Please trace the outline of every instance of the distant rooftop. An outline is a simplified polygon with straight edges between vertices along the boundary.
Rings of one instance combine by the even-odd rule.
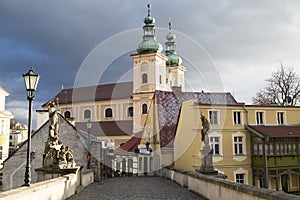
[[[122,83],[117,83],[107,84],[77,88],[63,89],[53,98],[43,105],[43,107],[47,105],[47,103],[51,101],[52,100],[56,102],[58,98],[58,103],[61,104],[75,103],[84,102],[88,102],[104,100],[119,99],[128,99],[131,97],[133,89],[133,83],[131,82],[124,82]]]
[[[300,125],[250,125],[245,127],[252,132],[256,134],[261,137],[300,137]]]

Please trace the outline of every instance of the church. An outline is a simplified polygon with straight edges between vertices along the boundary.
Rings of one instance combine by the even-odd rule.
[[[201,159],[199,154],[202,144],[200,137],[201,127],[200,116],[204,116],[210,123],[209,143],[212,148],[213,164],[218,172],[226,175],[230,181],[278,190],[289,191],[299,191],[300,169],[300,148],[299,144],[300,132],[300,106],[288,107],[273,105],[247,105],[238,101],[228,92],[185,92],[185,75],[186,69],[182,64],[182,59],[176,53],[176,37],[169,22],[169,32],[166,36],[164,52],[162,46],[156,39],[155,19],[151,15],[150,4],[148,4],[148,12],[144,20],[142,41],[137,46],[136,52],[131,55],[133,71],[133,81],[91,86],[87,87],[64,89],[43,105],[45,109],[50,101],[58,102],[60,113],[78,129],[92,135],[97,138],[114,144],[114,158],[112,165],[115,171],[123,172],[140,175],[156,175],[162,167],[171,165],[184,170],[193,171],[199,168],[201,164]],[[37,127],[41,126],[49,119],[46,110],[37,111]],[[286,158],[284,166],[279,163]]]
[[[133,66],[133,82],[125,82],[101,85],[79,88],[62,89],[52,100],[59,103],[59,108],[64,117],[73,122],[76,127],[83,130],[87,130],[86,123],[90,120],[92,124],[91,133],[100,139],[107,140],[114,142],[116,147],[118,147],[132,137],[134,134],[142,131],[153,99],[156,91],[173,92],[171,91],[183,92],[185,87],[185,73],[186,69],[182,64],[182,59],[176,53],[176,36],[172,32],[172,25],[169,21],[169,32],[166,36],[165,49],[164,54],[162,45],[156,39],[155,19],[150,15],[150,4],[148,4],[148,13],[144,20],[143,30],[144,34],[141,41],[138,45],[136,53],[131,55]],[[47,119],[47,113],[42,111],[37,111],[38,115],[37,120],[37,127],[41,126]],[[46,108],[48,102],[42,106]]]
[[[163,52],[163,47],[156,39],[156,35],[155,18],[151,16],[151,5],[148,3],[148,12],[144,20],[142,41],[137,46],[136,53],[131,55],[133,66],[133,82],[125,82],[108,84],[77,88],[63,89],[55,96],[43,105],[46,110],[48,102],[53,101],[58,102],[60,113],[79,129],[89,133],[101,140],[105,140],[114,144],[116,159],[113,165],[117,171],[124,171],[136,174],[153,174],[163,166],[172,164],[174,161],[174,146],[173,145],[180,112],[181,104],[185,101],[196,98],[200,102],[209,104],[228,105],[234,105],[239,104],[230,93],[185,92],[185,73],[186,69],[182,64],[182,59],[176,53],[176,37],[172,30],[172,23],[169,21],[169,32],[166,36],[165,49]],[[48,118],[48,113],[42,110],[37,111],[37,127],[41,126]],[[87,127],[88,122],[91,122],[91,128]]]

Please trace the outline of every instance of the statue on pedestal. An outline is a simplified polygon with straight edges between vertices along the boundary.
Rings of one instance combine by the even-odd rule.
[[[48,104],[49,106],[49,133],[47,141],[45,143],[43,167],[48,168],[60,169],[71,168],[75,167],[75,162],[73,156],[72,151],[68,146],[64,146],[60,140],[59,139],[59,123],[58,119],[59,119],[57,108],[57,105],[52,101]]]
[[[209,143],[209,139],[208,135],[210,128],[210,124],[208,120],[201,114],[201,118],[202,126],[203,127],[201,131],[201,139],[204,144],[203,148],[200,151],[200,156],[202,159],[202,163],[200,169],[201,170],[195,170],[197,171],[204,174],[208,174],[213,175],[219,173],[214,169],[213,165],[212,160],[213,149],[210,147]]]

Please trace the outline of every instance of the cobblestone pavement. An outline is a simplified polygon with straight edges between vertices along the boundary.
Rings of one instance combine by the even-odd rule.
[[[186,188],[182,187],[175,183],[165,178],[157,177],[121,177],[117,178],[113,178],[104,180],[102,184],[98,182],[96,182],[87,187],[81,192],[75,195],[67,200],[98,200],[96,199],[106,200],[131,199],[129,200],[162,199],[168,199],[172,200],[176,199],[185,200],[200,200],[201,198]]]

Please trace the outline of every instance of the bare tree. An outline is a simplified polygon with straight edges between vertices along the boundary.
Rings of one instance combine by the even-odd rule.
[[[271,78],[267,79],[266,81],[268,82],[268,86],[264,88],[265,89],[259,91],[253,99],[253,103],[257,105],[268,105],[272,104],[284,106],[295,106],[300,100],[300,80],[293,68],[285,68],[281,63],[281,66],[279,70],[273,73],[272,74]]]

